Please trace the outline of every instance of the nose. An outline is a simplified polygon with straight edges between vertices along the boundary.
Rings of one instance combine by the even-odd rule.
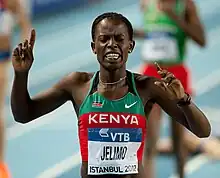
[[[117,43],[114,39],[115,38],[112,38],[109,40],[108,47],[113,48],[117,48],[117,46],[118,48]]]

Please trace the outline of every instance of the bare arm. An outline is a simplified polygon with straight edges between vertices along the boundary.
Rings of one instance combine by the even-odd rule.
[[[192,29],[187,31],[189,31],[188,33],[191,38],[199,45],[203,47],[205,47],[206,43],[206,40],[204,28],[202,23],[199,17],[199,15],[195,4],[193,0],[187,0],[186,16],[186,20],[189,25],[189,29]]]
[[[152,91],[154,91],[154,101],[159,104],[164,111],[174,119],[178,122],[183,125],[189,130],[197,136],[201,138],[204,137],[208,137],[210,134],[211,128],[210,124],[208,120],[201,110],[200,110],[192,101],[190,105],[186,106],[181,106],[181,107],[177,105],[177,101],[170,99],[167,93],[159,87],[153,84],[151,85],[153,86]]]
[[[28,90],[28,77],[29,71],[32,65],[34,60],[33,51],[36,38],[36,31],[32,28],[30,39],[25,41],[24,43],[21,43],[14,49],[12,57],[12,62],[14,70],[14,78],[12,90],[11,95],[11,104],[12,112],[16,121],[22,123],[26,123],[31,121],[39,117],[52,111],[60,106],[70,99],[72,99],[69,86],[76,90],[77,82],[77,76],[81,76],[74,73],[70,76],[66,77],[53,87],[37,96],[33,98],[30,97]]]
[[[170,17],[171,18],[176,22],[189,37],[199,45],[202,47],[203,47],[206,45],[206,41],[204,29],[199,17],[195,4],[192,0],[186,0],[186,19],[184,19],[181,17],[177,16],[174,12],[169,9],[167,10],[165,10]]]
[[[183,112],[186,117],[186,119],[191,130],[194,134],[201,138],[202,137],[207,137],[209,136],[211,131],[211,127],[209,122],[207,118],[203,112],[197,107],[195,103],[191,102],[191,104],[187,106],[188,105],[179,107]]]
[[[46,91],[32,98],[30,96],[27,88],[28,82],[28,73],[19,73],[15,72],[14,80],[13,85],[11,96],[11,104],[12,112],[16,121],[22,123],[26,123],[31,121],[56,109],[67,101],[72,99],[70,94],[68,93],[67,88],[70,83],[70,81],[69,77],[67,77],[62,80],[54,86]]]

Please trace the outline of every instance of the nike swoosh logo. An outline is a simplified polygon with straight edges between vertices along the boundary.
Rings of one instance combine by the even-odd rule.
[[[125,104],[125,108],[129,108],[136,104],[137,102],[137,101],[129,105]]]

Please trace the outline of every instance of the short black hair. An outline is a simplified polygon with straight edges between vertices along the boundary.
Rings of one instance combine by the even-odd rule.
[[[108,12],[104,13],[100,15],[97,17],[96,18],[93,22],[92,25],[92,29],[91,33],[93,42],[95,38],[95,33],[96,27],[100,21],[101,21],[106,18],[121,20],[123,22],[124,22],[128,29],[129,36],[130,40],[133,40],[133,28],[131,23],[126,17],[121,14],[113,12]]]

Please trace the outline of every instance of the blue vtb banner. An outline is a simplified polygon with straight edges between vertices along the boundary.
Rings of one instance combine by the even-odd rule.
[[[100,0],[29,0],[32,2],[31,5],[31,16],[34,17],[40,15],[47,14],[51,12],[61,11],[64,10],[64,12],[66,8],[75,7],[81,5],[90,3],[98,1],[97,2]]]

